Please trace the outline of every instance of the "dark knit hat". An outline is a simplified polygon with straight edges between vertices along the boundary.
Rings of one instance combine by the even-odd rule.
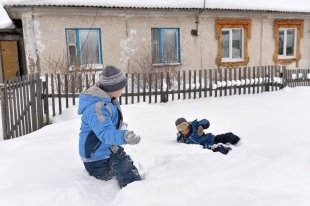
[[[100,75],[99,82],[99,87],[103,90],[107,92],[112,92],[117,91],[127,86],[127,79],[126,77],[121,70],[113,66],[106,66],[102,71]]]
[[[178,131],[182,131],[186,129],[187,127],[188,129],[189,124],[186,119],[182,117],[183,118],[178,118],[175,123],[176,126]]]

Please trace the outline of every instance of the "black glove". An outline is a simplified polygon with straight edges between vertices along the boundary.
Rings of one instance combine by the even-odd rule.
[[[219,145],[211,150],[214,152],[221,152],[221,153],[226,155],[231,149],[230,147],[221,145]]]

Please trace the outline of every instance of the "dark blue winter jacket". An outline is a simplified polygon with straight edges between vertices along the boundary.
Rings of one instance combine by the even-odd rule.
[[[94,85],[84,92],[80,94],[79,99],[79,103],[78,114],[82,114],[81,121],[82,121],[80,131],[79,138],[79,153],[81,157],[84,162],[89,162],[96,161],[109,158],[111,154],[110,145],[118,145],[127,144],[124,140],[124,134],[127,130],[120,130],[122,123],[122,115],[120,107],[118,102],[116,99],[112,99],[106,92],[102,90],[96,85]]]
[[[198,135],[197,131],[199,126],[203,126],[204,129],[207,129],[210,125],[209,121],[207,119],[203,119],[199,121],[197,119],[189,123],[189,129],[190,133],[186,136],[184,135],[180,132],[178,132],[177,137],[177,141],[182,143],[191,144],[198,144],[203,145],[204,148],[206,148],[210,149],[213,144],[214,144],[214,140],[215,136],[211,133],[205,133],[201,136]]]

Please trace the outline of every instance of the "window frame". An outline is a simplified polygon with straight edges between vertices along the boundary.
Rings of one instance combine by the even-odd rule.
[[[295,28],[279,28],[279,31],[277,32],[284,31],[283,49],[283,55],[280,55],[278,52],[278,59],[292,59],[296,58],[297,39],[297,29]],[[287,34],[288,30],[293,30],[295,31],[294,40],[294,55],[290,56],[289,57],[286,53],[287,47]],[[279,43],[279,38],[278,41]]]
[[[90,63],[93,64],[102,64],[103,61],[102,56],[102,46],[101,33],[101,29],[99,28],[65,28],[66,42],[67,58],[69,66],[76,65],[71,63],[70,53],[69,48],[71,46],[75,46],[76,50],[76,53],[77,65],[85,65],[89,63],[82,63],[82,58],[83,58],[81,50],[81,46],[80,31],[98,31],[98,58],[99,62],[97,63]],[[72,43],[68,41],[68,35],[69,31],[74,31],[75,33],[75,43]]]
[[[181,60],[180,37],[180,28],[163,28],[153,27],[155,28],[151,28],[151,50],[152,64],[153,66],[170,65],[179,65],[181,64]],[[166,30],[176,30],[177,32],[176,49],[177,47],[177,62],[165,62],[164,60],[164,56],[163,35],[163,31],[165,31]],[[156,62],[154,61],[153,52],[153,30],[157,30],[158,39],[159,55],[160,62]]]
[[[273,59],[276,64],[281,64],[285,65],[290,64],[295,62],[297,67],[298,67],[301,56],[300,43],[303,36],[304,24],[304,20],[300,19],[294,19],[290,20],[282,19],[276,19],[278,20],[274,20],[273,30],[275,42],[275,48],[274,52]],[[286,31],[285,35],[286,34],[288,29],[295,29],[295,35],[294,50],[295,48],[294,56],[280,55],[279,54],[279,34],[280,30],[284,30]],[[286,41],[285,44],[286,46]]]
[[[247,65],[249,61],[248,48],[248,42],[251,36],[251,20],[249,19],[217,19],[215,25],[218,50],[216,60],[217,65],[220,67],[232,67],[245,66]],[[242,58],[236,59],[234,59],[222,58],[222,31],[226,29],[229,30],[238,29],[242,29],[243,33],[242,38]],[[231,37],[229,41],[232,41]],[[231,46],[230,51],[232,48]]]
[[[242,28],[223,28],[222,31],[229,31],[229,57],[227,58],[223,58],[221,54],[222,62],[239,62],[244,60],[244,29]],[[233,43],[232,38],[232,34],[233,30],[241,30],[242,32],[242,51],[241,58],[234,58],[232,57],[233,51],[232,52],[233,48],[232,43]]]

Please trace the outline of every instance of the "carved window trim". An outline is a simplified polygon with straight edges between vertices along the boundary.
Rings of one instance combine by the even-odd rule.
[[[274,59],[275,64],[281,64],[285,65],[290,64],[295,62],[296,63],[296,67],[298,67],[301,56],[300,43],[303,36],[304,24],[304,20],[300,19],[289,20],[279,19],[274,21],[273,31],[274,35],[275,43],[275,48],[273,56],[273,61]],[[279,38],[279,30],[282,29],[286,29],[288,28],[295,28],[297,32],[296,37],[296,46],[295,57],[289,58],[280,59],[279,56],[278,52]]]
[[[218,47],[216,62],[219,67],[232,67],[245,66],[247,65],[249,61],[248,48],[248,42],[251,36],[251,20],[249,19],[219,19],[217,20],[216,21],[216,36]],[[242,28],[243,30],[243,59],[242,61],[224,62],[222,60],[222,29],[226,29],[224,28]]]

